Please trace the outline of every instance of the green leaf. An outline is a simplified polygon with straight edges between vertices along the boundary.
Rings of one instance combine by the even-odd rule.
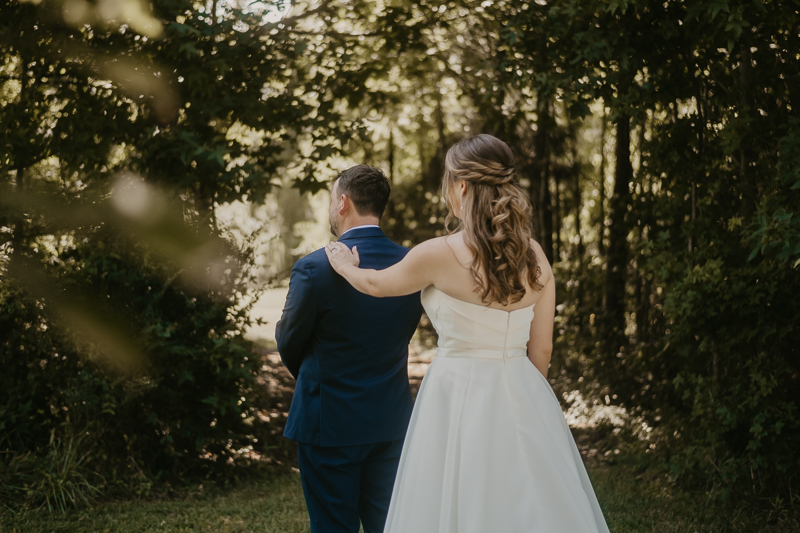
[[[179,48],[179,52],[184,52],[188,56],[200,56],[200,51],[196,48],[194,44],[190,42],[182,44]]]

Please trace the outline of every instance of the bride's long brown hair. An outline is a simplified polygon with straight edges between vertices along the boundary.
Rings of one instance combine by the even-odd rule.
[[[539,280],[540,270],[536,256],[530,245],[532,207],[526,195],[517,183],[512,151],[506,143],[490,135],[481,134],[466,139],[452,146],[446,154],[442,190],[448,209],[445,225],[449,232],[454,208],[450,201],[450,193],[455,191],[456,182],[464,180],[467,184],[460,211],[460,221],[455,231],[463,231],[465,242],[474,255],[470,272],[484,302],[496,301],[503,305],[518,302],[526,293],[525,281],[534,290],[542,289]]]

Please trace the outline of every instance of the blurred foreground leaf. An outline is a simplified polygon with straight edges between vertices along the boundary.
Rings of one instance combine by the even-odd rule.
[[[147,363],[147,359],[138,346],[128,320],[108,310],[108,305],[92,296],[92,288],[88,286],[63,288],[52,282],[42,267],[35,262],[18,254],[13,254],[8,265],[8,273],[38,304],[46,315],[67,330],[70,338],[78,350],[108,370],[129,374],[141,373]]]
[[[180,281],[195,289],[225,291],[225,275],[235,275],[241,268],[236,251],[224,240],[207,232],[203,233],[190,225],[184,218],[182,206],[165,192],[149,184],[133,173],[122,173],[115,179],[110,195],[87,192],[81,200],[67,201],[55,191],[30,191],[21,193],[4,190],[0,198],[0,206],[18,215],[41,219],[44,225],[61,230],[79,230],[104,229],[130,239],[160,260],[176,265],[181,271]]]
[[[174,265],[177,272],[172,279],[192,290],[224,294],[233,289],[227,281],[235,278],[241,267],[237,252],[221,238],[199,232],[185,221],[181,205],[169,197],[167,193],[149,184],[133,173],[121,173],[114,182],[110,194],[101,195],[96,191],[86,191],[81,200],[67,201],[56,191],[41,190],[18,193],[4,189],[0,197],[0,206],[17,218],[28,217],[46,226],[62,231],[82,233],[91,239],[99,231],[127,239],[145,252],[143,259]],[[11,254],[7,269],[11,278],[42,306],[43,312],[68,331],[78,350],[108,369],[128,374],[139,373],[147,364],[147,357],[137,346],[137,341],[129,320],[110,311],[108,301],[95,294],[91,286],[73,284],[68,288],[61,287],[50,277],[41,262],[26,256],[24,250],[14,250]]]

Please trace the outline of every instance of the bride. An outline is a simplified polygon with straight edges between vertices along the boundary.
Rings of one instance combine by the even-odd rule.
[[[334,242],[325,249],[332,267],[359,291],[378,297],[407,295],[422,290],[422,303],[439,336],[437,355],[423,380],[408,429],[386,523],[385,533],[504,533],[527,532],[556,533],[609,532],[587,474],[555,396],[546,379],[552,346],[555,299],[553,272],[540,246],[531,237],[531,204],[516,182],[512,151],[503,141],[489,135],[477,135],[452,146],[446,156],[442,190],[448,209],[447,226],[454,216],[459,219],[458,232],[418,244],[401,262],[382,271],[359,269],[359,250]]]

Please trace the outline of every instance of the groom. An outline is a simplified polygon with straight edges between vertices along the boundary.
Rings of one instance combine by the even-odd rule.
[[[312,532],[357,533],[361,522],[365,533],[381,533],[384,527],[403,442],[412,408],[407,372],[408,345],[422,313],[419,294],[381,299],[359,293],[331,269],[324,250],[320,249],[299,260],[293,268],[285,308],[276,328],[277,344],[282,360],[297,381],[284,436],[298,442],[298,461]],[[330,218],[331,230],[346,246],[358,248],[362,268],[384,269],[400,261],[409,250],[387,239],[378,224],[389,197],[389,182],[380,170],[366,165],[357,165],[342,172],[334,182],[331,195]]]

